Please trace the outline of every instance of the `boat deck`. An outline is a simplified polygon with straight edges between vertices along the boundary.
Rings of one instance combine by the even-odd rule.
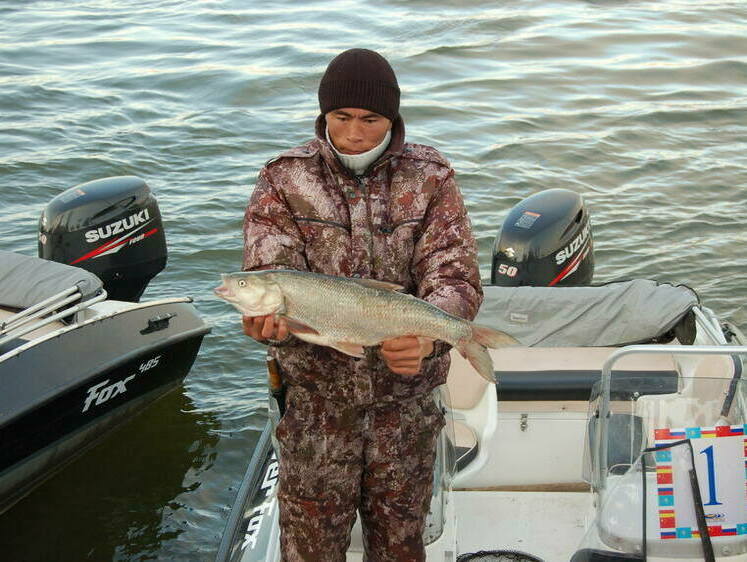
[[[459,491],[451,493],[457,515],[456,533],[457,555],[487,550],[513,550],[533,555],[547,562],[566,562],[579,547],[585,532],[586,517],[590,512],[591,495],[585,492],[472,491]],[[352,534],[352,543],[347,555],[347,562],[362,562],[363,547],[360,538],[360,525],[357,521]],[[441,562],[444,558],[444,542],[449,543],[447,536],[445,541],[438,541],[427,549],[429,562]]]
[[[590,494],[581,492],[541,492],[457,491],[453,494],[457,514],[470,514],[457,520],[457,536],[458,554],[494,549],[513,550],[531,554],[547,562],[567,561],[577,549],[585,531],[585,518],[589,512]]]

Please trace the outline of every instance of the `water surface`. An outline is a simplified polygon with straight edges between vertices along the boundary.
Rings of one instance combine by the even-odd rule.
[[[169,266],[148,289],[144,298],[190,295],[214,328],[182,390],[166,397],[0,518],[0,549],[8,560],[209,560],[214,556],[227,514],[265,419],[263,350],[240,334],[238,315],[210,295],[220,272],[238,270],[241,260],[241,216],[258,170],[268,158],[310,137],[317,112],[316,85],[328,61],[341,50],[355,46],[376,49],[390,60],[399,78],[409,141],[436,145],[454,164],[478,236],[483,277],[489,277],[490,249],[501,218],[518,200],[542,189],[564,187],[583,194],[591,212],[596,246],[596,282],[641,276],[686,284],[697,290],[706,305],[742,327],[747,325],[745,270],[747,151],[747,9],[741,1],[528,1],[496,2],[421,0],[275,2],[99,1],[5,1],[0,6],[0,173],[3,177],[0,248],[35,255],[37,221],[44,205],[64,189],[100,177],[133,174],[145,179],[159,198],[170,248]]]

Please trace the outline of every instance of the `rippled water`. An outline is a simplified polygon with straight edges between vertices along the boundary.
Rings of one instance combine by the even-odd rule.
[[[239,333],[238,316],[210,295],[219,272],[239,269],[241,257],[240,218],[257,171],[269,157],[310,137],[317,112],[316,85],[329,59],[352,45],[377,49],[390,60],[400,79],[409,140],[438,146],[453,162],[478,235],[484,277],[488,277],[492,239],[505,211],[522,198],[543,188],[564,187],[583,193],[591,211],[596,243],[597,281],[644,276],[694,286],[706,304],[738,325],[747,326],[745,269],[747,149],[747,9],[741,0],[504,2],[393,0],[371,3],[341,0],[304,2],[70,1],[66,2],[5,0],[0,6],[0,173],[3,177],[0,248],[34,255],[36,222],[46,202],[68,187],[105,176],[131,174],[145,178],[159,198],[170,249],[169,265],[146,292],[146,298],[189,294],[214,327],[183,390],[165,398],[0,518],[0,550],[8,560],[209,560],[214,554],[233,498],[265,418],[262,350]]]

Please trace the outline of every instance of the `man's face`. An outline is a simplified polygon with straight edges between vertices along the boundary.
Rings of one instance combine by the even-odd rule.
[[[341,108],[329,112],[325,116],[330,138],[339,152],[352,155],[367,152],[381,143],[392,123],[388,118],[365,109],[355,108]]]

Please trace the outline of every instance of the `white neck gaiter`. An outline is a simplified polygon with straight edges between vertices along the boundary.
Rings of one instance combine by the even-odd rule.
[[[326,138],[343,165],[355,175],[360,175],[386,151],[391,139],[391,128],[386,134],[384,138],[380,144],[366,152],[359,154],[344,154],[338,151],[331,139],[327,128],[325,132]]]

